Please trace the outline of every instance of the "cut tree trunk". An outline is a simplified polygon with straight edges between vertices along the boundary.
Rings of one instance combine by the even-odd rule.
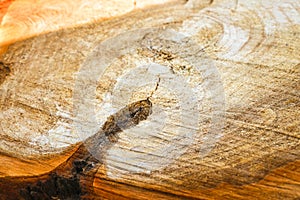
[[[3,52],[0,58],[0,138],[0,199],[205,199],[300,199],[300,57],[300,3],[292,0],[266,2],[262,1],[171,1],[167,4],[120,12],[117,17],[93,19],[92,14],[87,16],[89,23],[76,26],[72,15],[66,29],[51,28],[45,32],[33,29],[27,36],[13,36],[1,40]]]

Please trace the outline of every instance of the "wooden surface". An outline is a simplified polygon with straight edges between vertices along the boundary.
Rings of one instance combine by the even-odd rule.
[[[82,0],[71,1],[67,0],[63,1],[51,0],[2,0],[0,3],[0,43],[1,47],[0,52],[5,51],[8,45],[17,41],[23,40],[33,36],[69,27],[74,27],[88,22],[97,21],[122,15],[136,9],[140,9],[152,5],[157,5],[173,1],[171,0],[140,0],[128,1],[124,0],[110,1],[101,0],[93,1],[91,0],[87,2]]]
[[[65,198],[137,199],[300,199],[300,191],[300,55],[298,50],[300,46],[300,3],[296,1],[217,1],[177,1],[161,6],[148,7],[112,18],[103,19],[76,27],[71,22],[68,28],[42,34],[36,31],[37,36],[13,43],[3,43],[5,50],[0,59],[0,110],[0,161],[0,199]],[[105,130],[103,123],[111,121],[111,116],[130,104],[145,99],[151,99],[152,111],[148,118],[128,128],[115,123],[121,130],[116,131],[116,137],[111,138],[106,134],[102,135],[113,143],[101,146],[95,151],[88,138],[100,130]],[[89,121],[89,110],[95,110],[93,125],[81,125]],[[176,77],[176,82],[168,83],[164,75],[157,71]],[[106,63],[111,63],[102,74],[96,71]],[[144,75],[143,66],[155,75]],[[90,88],[95,90],[95,96],[86,93]],[[191,93],[185,88],[185,84],[193,89]],[[130,120],[136,115],[124,114]],[[193,103],[198,104],[192,109],[187,109]],[[127,51],[128,47],[136,51]],[[194,63],[201,63],[198,68]],[[83,166],[75,164],[84,162]],[[77,126],[88,127],[82,129]]]

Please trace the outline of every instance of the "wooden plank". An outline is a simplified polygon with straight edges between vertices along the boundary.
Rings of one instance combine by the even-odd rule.
[[[300,199],[299,124],[300,90],[299,24],[299,2],[285,0],[276,2],[240,1],[229,3],[221,0],[210,2],[190,1],[138,10],[115,18],[44,34],[12,44],[0,59],[1,120],[0,129],[0,159],[5,165],[0,166],[0,195],[1,199],[59,198],[150,199]],[[134,111],[125,108],[140,100],[151,100],[152,111],[148,117],[128,127],[109,117],[121,110],[121,121],[126,124],[145,108],[144,104]],[[106,129],[105,122],[114,122],[113,130],[118,127],[114,138],[105,133],[95,138],[94,133]],[[96,148],[99,138],[114,142]]]

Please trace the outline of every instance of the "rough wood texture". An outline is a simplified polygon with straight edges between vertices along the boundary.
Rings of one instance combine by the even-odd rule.
[[[119,16],[135,9],[138,9],[146,7],[150,5],[156,5],[173,1],[171,0],[133,0],[135,1],[119,0],[108,1],[104,0],[91,0],[87,2],[82,0],[67,0],[63,1],[51,0],[2,0],[0,3],[0,46],[2,47],[0,50],[5,51],[8,45],[14,42],[22,40],[36,35],[53,31],[68,27],[72,27],[92,21],[99,21],[108,18]]]
[[[300,46],[300,6],[298,1],[220,1],[183,1],[131,12],[122,16],[45,34],[12,44],[1,57],[0,70],[1,109],[0,120],[0,159],[2,164],[0,168],[0,197],[4,199],[25,198],[65,198],[72,193],[71,198],[136,199],[192,199],[300,199],[300,58],[298,50]],[[97,155],[88,141],[102,126],[105,121],[113,121],[109,116],[134,102],[151,99],[152,112],[148,118],[128,129],[121,126],[116,138],[110,138],[114,143]],[[89,165],[81,160],[90,154],[97,168],[89,174]],[[137,109],[134,113],[129,110],[127,120],[142,110]],[[43,191],[50,191],[43,197]],[[103,66],[108,67],[101,72]]]

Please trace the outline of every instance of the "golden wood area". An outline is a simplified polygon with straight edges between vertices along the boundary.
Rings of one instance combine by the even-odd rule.
[[[300,2],[291,0],[275,1],[254,0],[246,1],[221,0],[211,1],[200,0],[188,1],[175,0],[157,1],[109,1],[5,0],[0,3],[0,199],[300,199],[300,26]]]

